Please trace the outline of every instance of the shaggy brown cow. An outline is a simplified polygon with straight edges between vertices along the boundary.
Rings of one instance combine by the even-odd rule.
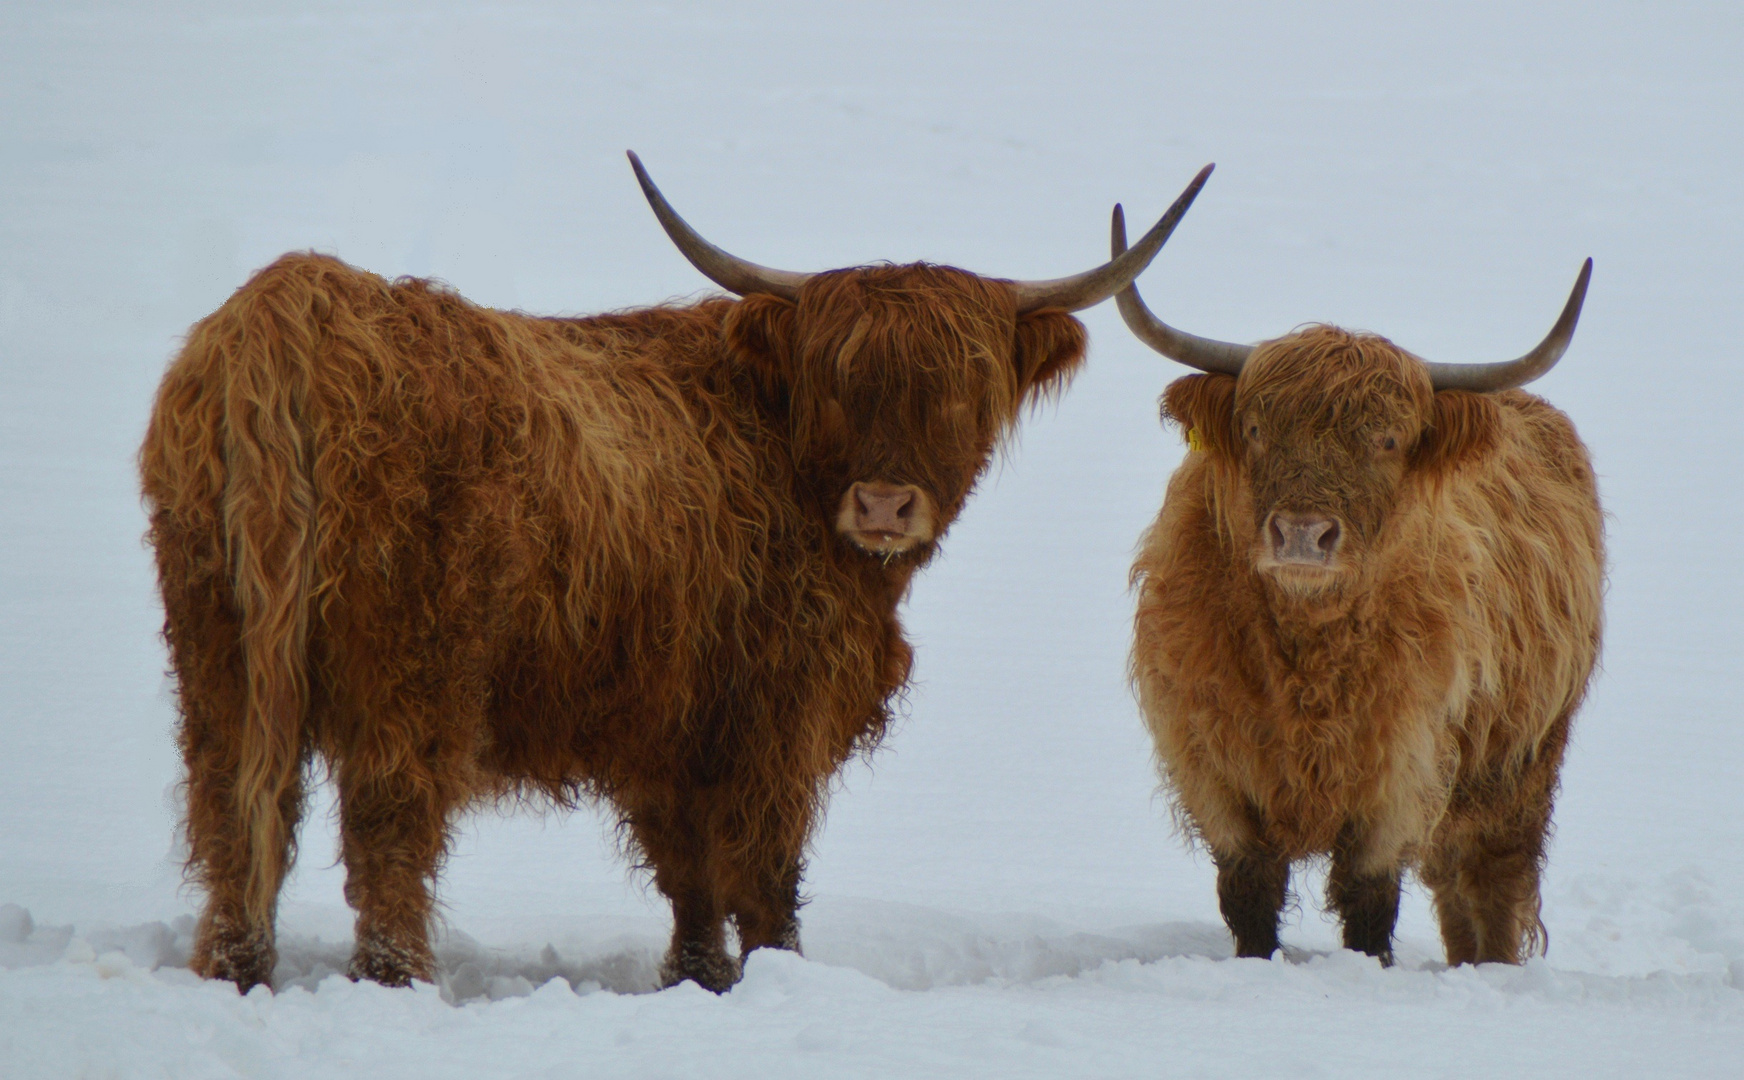
[[[1402,870],[1414,866],[1432,891],[1449,963],[1515,961],[1544,942],[1538,889],[1560,760],[1600,646],[1603,557],[1601,514],[1590,460],[1569,419],[1544,401],[1513,388],[1549,370],[1571,339],[1591,270],[1589,259],[1558,324],[1534,352],[1506,365],[1430,365],[1383,338],[1317,325],[1249,349],[1183,334],[1159,322],[1129,288],[1119,298],[1128,326],[1164,355],[1203,370],[1168,387],[1162,413],[1185,429],[1190,448],[1132,570],[1139,593],[1130,673],[1183,822],[1213,853],[1221,909],[1241,957],[1273,954],[1292,860],[1331,854],[1328,904],[1342,916],[1344,944],[1390,961]],[[1125,249],[1117,210],[1114,248]]]
[[[292,856],[308,771],[318,757],[337,781],[347,901],[358,911],[352,974],[392,985],[432,976],[431,891],[457,811],[503,797],[610,801],[675,914],[662,978],[723,990],[738,978],[723,929],[730,918],[742,948],[797,948],[802,857],[831,776],[848,756],[877,744],[911,664],[895,608],[1025,405],[1060,391],[1084,356],[1085,330],[1070,314],[1126,286],[1165,240],[1204,180],[1203,172],[1133,253],[1070,279],[1016,283],[920,263],[800,275],[756,267],[707,244],[676,216],[631,156],[646,195],[674,241],[703,272],[741,297],[577,319],[538,318],[476,307],[429,281],[382,279],[323,256],[289,255],[263,270],[193,330],[160,390],[140,459],[182,717],[190,875],[207,893],[191,966],[246,988],[271,978],[276,897]]]

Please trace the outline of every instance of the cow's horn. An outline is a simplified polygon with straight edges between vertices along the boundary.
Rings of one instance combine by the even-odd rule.
[[[1244,346],[1201,337],[1176,330],[1160,320],[1146,307],[1134,285],[1129,283],[1117,293],[1117,306],[1129,329],[1141,340],[1168,358],[1205,372],[1238,375],[1252,350],[1252,346]],[[1118,203],[1113,210],[1111,225],[1111,250],[1117,257],[1128,251],[1123,210]]]
[[[1020,314],[1044,308],[1059,308],[1075,311],[1093,306],[1129,287],[1160,250],[1192,203],[1215,167],[1209,163],[1194,178],[1165,214],[1131,249],[1121,248],[1110,261],[1094,269],[1070,277],[1038,281],[1012,281]]]
[[[644,194],[666,232],[684,256],[702,273],[724,289],[741,296],[757,293],[771,294],[793,300],[810,275],[765,267],[734,256],[704,239],[676,213],[654,184],[635,153],[629,150],[628,156]]]
[[[1547,373],[1559,360],[1570,344],[1584,301],[1593,265],[1592,258],[1587,258],[1562,313],[1545,338],[1530,352],[1512,361],[1483,364],[1450,364],[1428,363],[1433,386],[1436,390],[1456,389],[1480,392],[1498,391],[1522,386]]]

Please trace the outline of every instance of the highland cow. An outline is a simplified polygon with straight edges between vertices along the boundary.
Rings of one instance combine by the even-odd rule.
[[[1204,180],[1202,173],[1132,254],[1070,279],[1017,283],[921,263],[801,274],[759,268],[706,243],[673,212],[631,155],[644,192],[674,242],[714,282],[742,297],[583,318],[543,318],[479,308],[429,281],[387,281],[321,255],[288,255],[260,272],[194,330],[161,385],[140,459],[180,706],[190,876],[206,894],[191,966],[245,989],[272,977],[276,898],[291,859],[309,771],[320,761],[336,782],[347,900],[358,912],[351,974],[394,986],[432,977],[432,889],[458,812],[502,798],[610,804],[675,917],[661,978],[723,990],[736,980],[745,951],[797,947],[802,859],[833,773],[879,741],[911,665],[896,607],[1026,405],[1061,391],[1085,355],[1085,329],[1069,312],[1099,302],[1130,282],[1161,246]]]
[[[1190,447],[1132,569],[1138,597],[1130,672],[1181,820],[1214,857],[1221,910],[1240,956],[1272,956],[1292,861],[1329,854],[1328,904],[1342,919],[1344,945],[1390,961],[1402,871],[1414,867],[1431,891],[1449,963],[1516,962],[1545,943],[1538,889],[1560,761],[1599,650],[1604,556],[1601,513],[1589,456],[1566,415],[1516,387],[1550,369],[1570,342],[1592,267],[1589,259],[1554,330],[1531,354],[1503,364],[1431,365],[1380,337],[1316,325],[1250,348],[1187,335],[1160,322],[1129,287],[1118,300],[1133,332],[1164,355],[1205,372],[1175,381],[1164,394],[1163,415],[1183,428]],[[1114,249],[1126,249],[1117,209]]]

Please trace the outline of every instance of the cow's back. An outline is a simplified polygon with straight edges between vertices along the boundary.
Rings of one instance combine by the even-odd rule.
[[[612,716],[679,716],[720,631],[758,583],[756,551],[775,530],[765,456],[749,446],[739,416],[698,415],[717,404],[684,383],[670,350],[714,342],[720,314],[708,306],[644,313],[644,332],[589,333],[586,320],[552,320],[481,308],[424,281],[388,281],[325,257],[293,254],[265,269],[196,329],[166,379],[147,453],[220,431],[237,398],[278,386],[303,446],[312,499],[309,642],[315,739],[343,757],[370,735],[367,718],[389,679],[424,677],[419,670],[456,670],[456,713],[474,712],[481,761],[517,745],[559,774],[591,724]],[[159,470],[153,498],[166,503],[224,502],[224,479],[172,465]],[[548,697],[540,716],[563,721],[562,731],[527,731],[515,689]],[[281,347],[248,351],[231,347],[244,334],[271,336]]]

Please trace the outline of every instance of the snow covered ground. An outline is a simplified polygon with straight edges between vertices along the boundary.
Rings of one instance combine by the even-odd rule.
[[[101,4],[13,0],[0,8],[0,1076],[1276,1075],[1744,1075],[1743,573],[1728,551],[1744,530],[1737,318],[1744,299],[1744,9],[1733,3],[1210,4],[836,3]],[[313,812],[281,916],[280,993],[242,996],[185,970],[194,898],[179,883],[171,706],[132,463],[156,380],[186,327],[282,250],[317,247],[383,274],[439,275],[479,302],[558,314],[632,306],[705,288],[654,225],[621,154],[634,147],[687,218],[738,254],[795,270],[918,257],[1029,278],[1077,271],[1104,256],[1109,204],[1149,221],[1206,160],[1220,168],[1143,285],[1159,312],[1200,333],[1251,341],[1314,319],[1373,329],[1438,360],[1515,356],[1544,333],[1584,256],[1596,258],[1594,285],[1572,353],[1535,389],[1572,414],[1593,450],[1612,523],[1608,651],[1566,766],[1544,905],[1551,952],[1521,969],[1446,970],[1421,889],[1407,896],[1395,970],[1340,950],[1307,874],[1281,962],[1234,961],[1216,913],[1211,867],[1172,834],[1124,676],[1130,551],[1182,449],[1155,421],[1155,396],[1178,372],[1127,336],[1110,305],[1090,312],[1092,362],[1060,407],[1037,417],[917,586],[908,610],[920,667],[908,717],[873,764],[845,775],[811,863],[805,957],[757,955],[732,994],[650,990],[667,918],[653,891],[624,868],[601,816],[471,818],[444,878],[443,985],[395,992],[338,978],[350,939],[325,802]]]

